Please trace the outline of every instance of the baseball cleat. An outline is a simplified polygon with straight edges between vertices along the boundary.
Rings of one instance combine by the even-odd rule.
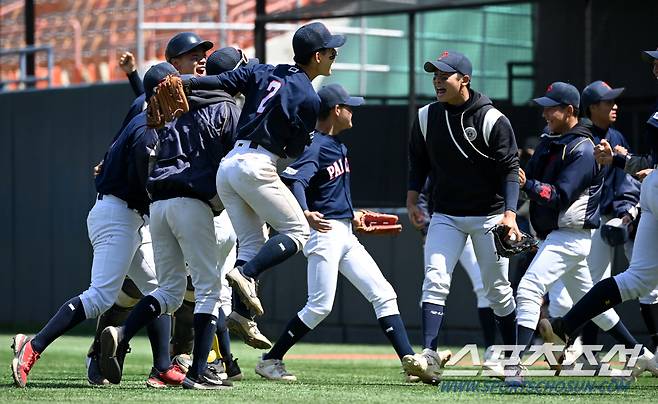
[[[286,370],[285,366],[282,360],[278,359],[260,359],[255,368],[255,373],[266,379],[270,380],[285,381],[295,381],[297,380],[296,376]]]
[[[410,383],[417,383],[421,381],[421,379],[417,376],[416,376],[409,374],[408,374],[403,368],[402,373],[404,376],[405,382]]]
[[[437,352],[426,347],[421,354],[408,355],[404,356],[402,360],[403,367],[406,373],[413,376],[419,377],[423,383],[435,385],[439,383],[442,371],[442,369],[451,357],[451,352],[448,350]]]
[[[227,327],[231,333],[239,337],[248,345],[257,349],[272,349],[272,342],[265,336],[259,330],[256,322],[245,317],[234,311],[231,312],[227,318]]]
[[[264,310],[260,301],[257,295],[256,286],[256,281],[252,278],[243,275],[242,271],[242,267],[235,267],[226,274],[226,278],[232,288],[238,291],[238,293],[242,301],[258,316],[264,315]]]
[[[192,363],[192,357],[188,354],[181,354],[174,356],[172,359],[172,364],[179,366],[184,373],[188,373],[187,372]]]
[[[165,388],[168,386],[180,386],[185,378],[185,373],[178,365],[174,364],[164,372],[161,372],[154,368],[152,368],[146,383],[148,387],[157,388]]]
[[[243,379],[243,375],[237,361],[238,361],[238,358],[233,358],[233,356],[231,353],[231,361],[223,361],[226,373],[228,377],[228,380],[235,381],[239,381]]]
[[[194,377],[188,374],[183,381],[182,385],[184,389],[196,389],[203,390],[224,389],[232,387],[232,382],[228,380],[223,380],[214,372],[210,368],[206,368],[203,374]]]
[[[11,364],[12,374],[15,384],[18,387],[24,388],[27,383],[28,374],[35,363],[39,358],[40,354],[33,350],[32,346],[31,339],[23,334],[17,334],[13,339],[12,349],[15,354]]]
[[[505,366],[504,370],[505,376],[504,381],[506,386],[511,387],[521,387],[525,386],[524,376],[526,375],[527,369],[525,366],[516,364],[518,365],[511,365]]]
[[[632,381],[635,381],[642,373],[646,372],[650,372],[654,376],[658,376],[658,364],[655,356],[647,349],[643,347],[643,353],[638,357],[634,367],[632,368],[630,377]]]
[[[221,358],[217,358],[212,362],[207,364],[208,368],[210,368],[212,372],[213,372],[218,375],[220,379],[225,380],[229,379],[228,378],[227,372],[225,370],[224,364],[222,359]]]
[[[96,354],[91,355],[86,357],[87,379],[90,384],[96,386],[103,386],[111,383],[104,377],[100,371],[99,360]]]
[[[108,326],[102,331],[100,339],[100,348],[99,363],[101,372],[111,384],[117,384],[121,383],[123,365],[126,354],[131,350],[123,340],[123,328]]]

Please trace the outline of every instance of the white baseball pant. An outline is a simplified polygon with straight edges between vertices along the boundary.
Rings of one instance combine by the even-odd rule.
[[[236,259],[236,245],[237,237],[231,223],[231,222],[225,209],[220,215],[214,218],[214,226],[217,243],[218,253],[218,261],[220,266],[220,274],[222,286],[220,293],[220,306],[226,316],[230,314],[232,310],[232,290],[228,283],[225,276],[227,272],[233,269]]]
[[[278,157],[260,146],[256,149],[248,148],[249,142],[238,141],[233,149],[221,162],[217,173],[216,182],[218,193],[236,231],[240,246],[237,259],[248,261],[254,257],[266,241],[263,231],[263,225],[267,223],[280,233],[288,236],[296,242],[298,249],[302,249],[309,236],[309,226],[301,208],[291,192],[281,180],[276,171],[276,163]]]
[[[221,283],[218,260],[218,251],[212,211],[206,203],[194,198],[179,197],[153,202],[150,207],[151,231],[159,287],[151,295],[157,299],[160,304],[162,313],[174,313],[182,303],[187,284],[186,278],[187,274],[185,263],[187,262],[194,289],[195,303],[195,313],[206,313],[218,316]]]
[[[654,170],[642,183],[640,197],[640,203],[642,211],[635,239],[634,248],[630,264],[628,269],[614,277],[619,289],[623,301],[634,299],[648,294],[658,286],[658,250],[657,246],[658,236],[658,170]]]
[[[126,275],[131,278],[143,294],[148,294],[157,288],[157,283],[148,225],[139,213],[127,207],[126,202],[111,195],[104,195],[102,200],[97,200],[87,217],[88,234],[94,250],[91,273],[91,285],[80,296],[85,312],[86,318],[96,318],[111,307],[115,303]]]
[[[480,272],[480,268],[477,261],[471,238],[467,237],[464,249],[459,259],[459,262],[466,272],[470,279],[473,287],[473,291],[476,295],[478,308],[485,308],[490,306],[489,302],[486,295]]]
[[[542,299],[550,286],[560,278],[570,296],[577,301],[589,291],[593,285],[587,262],[587,257],[590,251],[592,230],[582,229],[560,228],[552,231],[542,243],[536,255],[519,284],[517,291],[517,324],[526,328],[535,329],[539,320]],[[611,309],[592,319],[598,326],[605,331],[609,330],[619,321],[619,317],[615,311]]]
[[[308,260],[307,272],[308,296],[306,305],[298,312],[298,316],[304,324],[313,329],[330,314],[334,302],[339,272],[345,276],[373,306],[377,318],[398,314],[397,296],[393,288],[383,275],[375,262],[353,233],[351,219],[329,220],[333,229],[325,233],[313,230],[303,251]]]
[[[513,293],[508,277],[509,259],[497,257],[493,236],[488,230],[502,220],[502,214],[483,217],[460,217],[434,213],[431,218],[424,250],[425,276],[423,284],[421,301],[441,305],[445,305],[451,283],[452,273],[458,259],[461,255],[465,245],[467,237],[471,238],[477,263],[479,264],[481,277],[486,297],[495,314],[500,317],[506,316],[513,312],[515,308]]]

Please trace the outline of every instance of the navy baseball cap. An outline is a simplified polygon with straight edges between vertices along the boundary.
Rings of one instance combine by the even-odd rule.
[[[535,103],[543,107],[550,107],[560,105],[571,105],[578,109],[580,104],[580,94],[576,87],[568,83],[562,82],[554,82],[548,86],[545,96],[543,97],[532,99]]]
[[[164,80],[168,75],[172,75],[179,76],[179,73],[174,66],[167,62],[162,62],[155,65],[148,69],[144,76],[143,83],[145,90],[145,94],[146,100],[150,99],[153,94],[154,94],[154,90],[162,80]]]
[[[351,97],[348,93],[341,85],[334,83],[321,87],[317,93],[320,98],[320,110],[326,110],[338,105],[358,106],[364,104],[364,97]]]
[[[300,27],[295,33],[292,39],[294,54],[298,56],[302,56],[309,55],[318,50],[328,48],[337,48],[345,44],[347,38],[343,35],[332,35],[326,27],[325,25],[320,22],[314,22]]]
[[[472,75],[472,65],[469,59],[464,54],[453,51],[445,51],[434,61],[427,61],[424,65],[424,71],[432,73],[438,70],[450,73],[457,72],[463,75]]]
[[[611,88],[606,82],[598,80],[585,87],[581,96],[581,107],[584,109],[593,104],[603,101],[616,99],[626,88]]]
[[[658,49],[651,51],[649,50],[643,51],[642,56],[643,56],[645,60],[652,62],[657,59],[658,59]]]
[[[206,71],[207,75],[217,75],[227,71],[231,71],[239,67],[247,64],[248,60],[244,55],[242,51],[232,47],[225,47],[215,51],[207,57],[206,66]]]

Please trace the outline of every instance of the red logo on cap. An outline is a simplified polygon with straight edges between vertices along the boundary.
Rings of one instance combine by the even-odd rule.
[[[605,88],[610,89],[612,88],[605,82],[602,82],[602,84]]]
[[[547,93],[552,91],[553,85],[551,84],[550,83],[546,90]]]
[[[448,51],[444,51],[438,59],[441,59],[446,57],[450,54],[449,53]]]

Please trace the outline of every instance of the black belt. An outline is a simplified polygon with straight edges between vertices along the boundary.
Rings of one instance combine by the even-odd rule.
[[[259,146],[259,144],[253,141],[251,141],[248,145],[249,148],[253,149],[257,149]],[[238,141],[237,144],[241,147],[245,145],[246,144],[245,141]]]

